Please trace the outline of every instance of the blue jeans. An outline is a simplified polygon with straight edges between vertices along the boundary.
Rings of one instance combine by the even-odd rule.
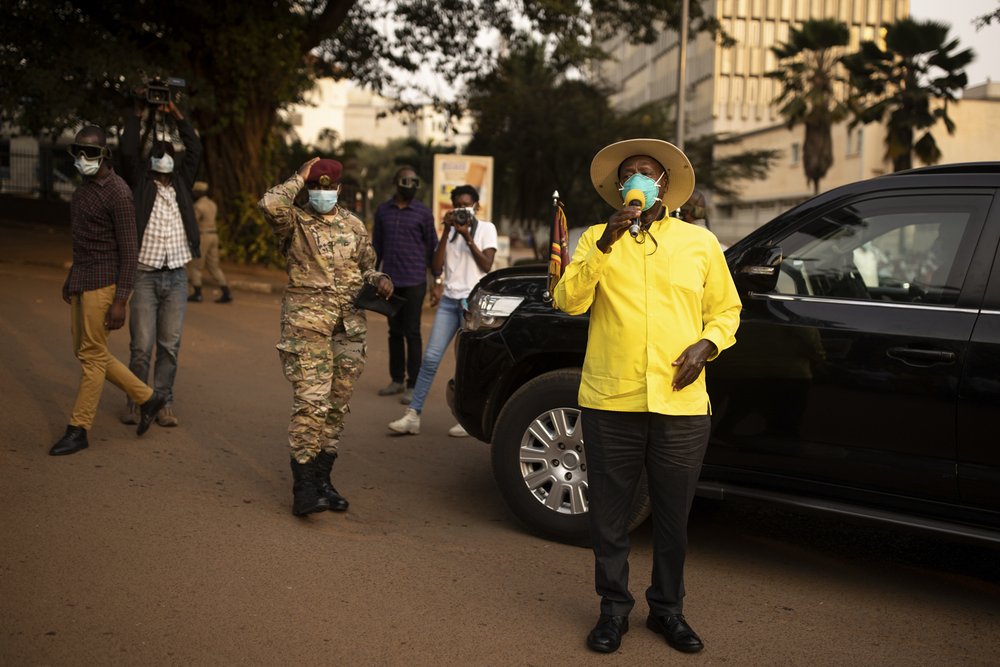
[[[134,291],[130,301],[129,329],[131,338],[129,367],[133,374],[141,380],[148,383],[149,369],[155,344],[156,355],[152,386],[155,391],[163,393],[169,403],[174,399],[172,390],[176,373],[187,294],[187,278],[185,268],[151,271],[137,270]]]
[[[420,414],[441,360],[450,342],[460,328],[462,313],[462,300],[442,296],[434,320],[425,352],[423,356],[410,407]]]

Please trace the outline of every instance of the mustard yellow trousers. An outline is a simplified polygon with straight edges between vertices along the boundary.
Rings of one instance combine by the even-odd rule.
[[[71,328],[75,355],[82,365],[82,373],[78,391],[69,424],[89,430],[93,424],[105,380],[122,389],[134,403],[141,405],[152,396],[153,390],[139,379],[123,364],[112,355],[107,347],[108,331],[104,326],[105,316],[113,301],[116,291],[115,284],[102,288],[71,295]]]

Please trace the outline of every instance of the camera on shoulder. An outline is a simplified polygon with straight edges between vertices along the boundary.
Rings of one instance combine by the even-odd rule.
[[[177,100],[181,91],[186,87],[186,80],[176,77],[168,77],[164,79],[157,77],[146,81],[146,101],[151,106],[165,105]]]

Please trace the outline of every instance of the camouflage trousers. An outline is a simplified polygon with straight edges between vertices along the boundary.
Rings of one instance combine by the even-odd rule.
[[[311,296],[286,295],[282,310],[282,327],[281,340],[277,346],[286,379],[293,385],[293,405],[288,431],[288,439],[292,457],[301,463],[309,462],[322,451],[336,453],[355,383],[363,371],[366,354],[366,325],[363,313],[353,311],[342,317],[340,304]]]

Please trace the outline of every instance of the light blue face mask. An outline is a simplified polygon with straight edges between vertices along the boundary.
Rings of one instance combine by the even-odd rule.
[[[651,208],[659,199],[659,183],[663,176],[655,180],[645,175],[639,173],[635,173],[624,182],[621,189],[624,202],[626,203],[638,199],[642,202],[642,210],[645,211]],[[637,191],[642,194],[641,198],[634,196],[633,191]]]
[[[174,161],[172,157],[169,153],[165,153],[159,158],[155,157],[151,157],[151,169],[156,172],[166,174],[172,173],[174,169]]]
[[[321,214],[325,214],[332,210],[337,203],[339,194],[337,190],[309,190],[309,202],[312,208],[317,212]]]

